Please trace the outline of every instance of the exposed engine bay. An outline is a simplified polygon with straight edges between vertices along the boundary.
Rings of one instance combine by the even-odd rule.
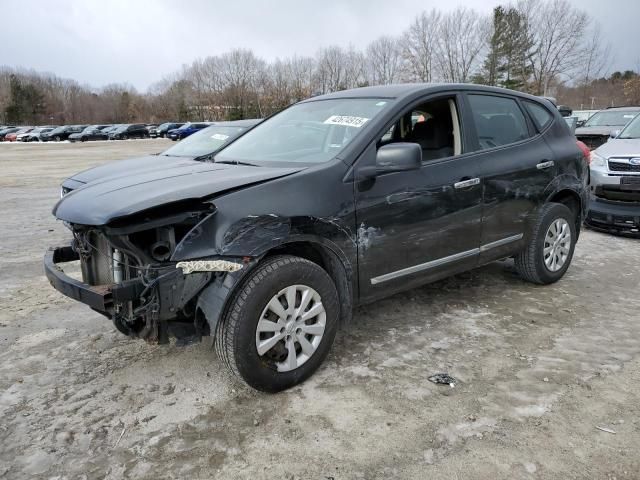
[[[72,249],[79,255],[83,283],[110,293],[110,302],[106,302],[103,314],[112,319],[117,329],[128,336],[143,339],[151,343],[167,343],[171,335],[187,343],[210,334],[210,329],[205,317],[196,313],[197,294],[217,275],[237,271],[243,267],[242,263],[221,259],[174,262],[171,258],[177,245],[194,226],[200,216],[196,215],[176,225],[162,225],[151,229],[132,231],[128,228],[92,227],[69,225],[73,233]]]

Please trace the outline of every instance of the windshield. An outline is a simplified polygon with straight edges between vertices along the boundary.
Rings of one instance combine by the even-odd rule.
[[[637,115],[638,111],[601,111],[594,114],[584,125],[585,127],[608,126],[624,126]]]
[[[120,125],[122,126],[118,126],[114,131],[115,132],[121,132],[126,131],[129,125]]]
[[[178,126],[178,130],[184,130],[188,129],[192,127],[192,125],[191,123],[187,123],[183,125],[179,127]]]
[[[56,128],[51,131],[52,134],[63,133],[66,129],[68,127],[64,126],[61,126]]]
[[[246,129],[246,127],[230,126],[212,126],[201,130],[188,137],[169,149],[162,153],[162,155],[170,156],[189,157],[196,157],[213,153],[219,149]]]
[[[626,139],[640,139],[640,115],[638,115],[629,123],[627,125],[618,136],[617,138]]]
[[[337,155],[363,130],[367,128],[367,123],[382,111],[391,101],[381,99],[362,98],[358,99],[335,99],[314,101],[296,104],[265,121],[225,148],[216,156],[216,160],[232,163],[239,162],[258,164],[266,162],[285,162],[318,163],[329,161]]]

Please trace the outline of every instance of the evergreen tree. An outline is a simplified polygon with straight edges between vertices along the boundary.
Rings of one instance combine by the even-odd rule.
[[[474,80],[479,83],[519,90],[526,90],[528,81],[531,74],[530,61],[534,44],[534,40],[524,15],[514,7],[507,7],[498,6],[494,8],[491,33],[488,40],[489,48],[483,67],[483,73]]]
[[[40,91],[32,84],[23,85],[19,78],[15,75],[11,75],[10,80],[10,102],[5,110],[5,116],[7,123],[16,124],[37,124],[39,119],[45,110],[44,97]]]

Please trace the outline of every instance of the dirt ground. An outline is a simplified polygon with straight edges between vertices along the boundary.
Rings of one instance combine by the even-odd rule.
[[[186,348],[153,346],[121,336],[105,318],[55,292],[43,276],[41,262],[45,248],[70,238],[66,229],[49,214],[58,197],[60,181],[70,174],[104,162],[164,150],[171,142],[160,140],[72,144],[0,145],[0,202],[2,209],[0,260],[0,478],[66,478],[375,479],[639,479],[640,473],[640,242],[584,230],[567,276],[554,286],[538,287],[520,281],[509,262],[497,263],[445,281],[401,294],[357,310],[353,323],[341,331],[327,363],[307,383],[277,395],[258,394],[229,377],[214,354],[209,341]],[[454,387],[433,385],[427,377],[445,371],[460,380]]]

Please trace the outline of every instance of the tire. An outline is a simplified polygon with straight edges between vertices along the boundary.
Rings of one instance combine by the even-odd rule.
[[[87,137],[83,137],[85,136],[81,137],[81,142],[85,142],[87,141]]]
[[[250,387],[265,392],[276,392],[284,390],[304,381],[316,371],[329,353],[337,331],[340,308],[336,288],[328,273],[315,263],[299,257],[284,255],[269,258],[255,268],[239,286],[231,298],[216,329],[215,348],[219,357],[231,373],[243,379]],[[311,314],[320,310],[324,312],[296,322],[291,313],[299,314],[295,306],[301,307],[302,298],[306,293],[311,298],[305,311]],[[286,297],[292,288],[295,292],[294,308],[290,310]],[[271,329],[258,332],[259,323],[263,325],[278,326],[280,330]],[[275,305],[274,300],[279,304],[282,315],[278,315],[268,305]],[[308,356],[303,350],[301,340],[305,340]],[[266,350],[260,355],[258,348],[259,342]],[[277,338],[276,342],[267,342],[272,338]],[[289,362],[294,357],[296,362]]]
[[[515,257],[515,267],[520,276],[526,281],[538,284],[551,284],[563,277],[570,265],[574,253],[577,236],[575,215],[567,206],[557,203],[548,203],[542,207],[535,224],[530,242],[522,252]],[[553,240],[561,237],[566,240],[557,242]],[[567,239],[567,231],[571,237]],[[554,243],[558,247],[553,247]]]
[[[57,142],[61,141],[61,137],[60,136],[56,136],[55,135],[54,140]]]
[[[125,134],[124,133],[121,137],[122,140],[126,140],[128,139],[128,135]]]

